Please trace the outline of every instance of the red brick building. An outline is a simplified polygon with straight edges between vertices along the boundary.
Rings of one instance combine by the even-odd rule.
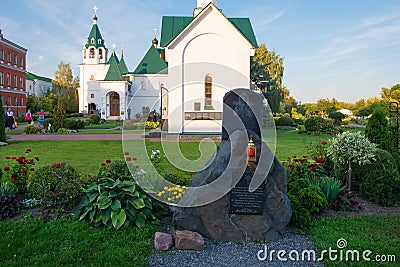
[[[27,49],[8,40],[3,36],[1,28],[0,30],[0,85],[1,101],[4,108],[11,107],[15,115],[20,115],[25,114],[26,110],[26,60]]]

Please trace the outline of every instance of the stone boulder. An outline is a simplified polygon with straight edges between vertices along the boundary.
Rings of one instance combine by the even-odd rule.
[[[182,230],[184,231],[174,231],[175,248],[181,250],[195,250],[200,251],[203,249],[204,245],[204,240],[202,236],[199,233],[186,230]]]
[[[154,242],[154,246],[156,250],[160,250],[165,251],[169,250],[173,245],[173,240],[172,235],[160,232],[156,232],[155,235]]]

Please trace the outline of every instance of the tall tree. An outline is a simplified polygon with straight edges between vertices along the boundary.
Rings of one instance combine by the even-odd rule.
[[[261,44],[256,50],[251,62],[251,79],[254,84],[261,89],[264,95],[267,99],[273,113],[276,113],[280,111],[285,97],[284,89],[282,83],[283,74],[284,70],[283,63],[283,58],[278,55],[275,51],[269,51],[265,45],[266,44]]]
[[[77,90],[79,86],[79,80],[77,77],[73,77],[72,70],[69,63],[62,62],[58,65],[58,69],[55,73],[55,77],[53,81],[53,91],[56,95],[60,97],[67,112],[68,113],[78,112],[78,92]]]
[[[386,102],[395,102],[400,103],[400,84],[396,84],[390,88],[383,88],[381,89],[381,93],[382,99]]]

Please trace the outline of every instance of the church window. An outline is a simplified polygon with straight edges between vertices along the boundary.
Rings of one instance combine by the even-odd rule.
[[[91,74],[90,79],[90,81],[94,81],[95,79],[94,74]]]
[[[4,83],[4,76],[3,72],[0,72],[0,85],[3,85]]]
[[[98,39],[98,44],[102,44],[102,43],[101,39]]]
[[[103,50],[101,49],[99,49],[99,59],[103,59]]]
[[[91,44],[95,44],[95,39],[93,37],[91,40]]]
[[[205,108],[211,108],[212,106],[212,76],[208,74],[208,75],[205,76]]]
[[[200,111],[201,109],[201,103],[199,102],[195,102],[194,105],[194,111]]]
[[[144,82],[142,82],[141,87],[142,85],[142,90],[146,90],[146,83]]]
[[[91,98],[94,98],[94,94],[91,94]]]
[[[14,57],[14,64],[17,65],[18,63],[18,58],[16,54]]]
[[[92,48],[91,47],[90,52],[89,58],[94,58],[95,56],[95,50],[96,49]]]
[[[84,59],[86,59],[86,49],[85,47],[83,53]]]

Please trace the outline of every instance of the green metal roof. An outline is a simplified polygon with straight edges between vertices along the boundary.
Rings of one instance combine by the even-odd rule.
[[[122,75],[123,73],[123,75],[128,73],[129,71],[126,64],[124,59],[123,56],[122,56],[120,61],[118,65],[121,72]]]
[[[166,62],[161,58],[164,51],[163,49],[157,50],[152,44],[151,46],[146,54],[135,70],[133,74],[168,74],[168,66]]]
[[[170,16],[163,16],[162,20],[161,39],[160,46],[165,47],[174,39],[190,24],[194,17]],[[257,48],[258,46],[251,23],[249,18],[227,18],[243,35],[253,46],[253,47]]]
[[[97,24],[93,24],[93,25],[88,37],[87,42],[85,45],[86,49],[87,48],[90,46],[94,46],[97,48],[101,47],[105,47],[104,41],[102,38],[99,28]],[[91,40],[94,39],[94,43],[92,45]],[[100,44],[99,42],[100,39]]]
[[[118,66],[119,62],[117,56],[116,57],[114,50],[113,52],[107,63],[108,64],[110,64],[110,66],[107,73],[105,78],[104,81],[123,81],[122,77],[121,72]]]
[[[30,81],[39,80],[47,82],[52,82],[52,79],[50,78],[48,78],[40,76],[37,75],[29,72],[26,72],[26,80],[32,80]]]

